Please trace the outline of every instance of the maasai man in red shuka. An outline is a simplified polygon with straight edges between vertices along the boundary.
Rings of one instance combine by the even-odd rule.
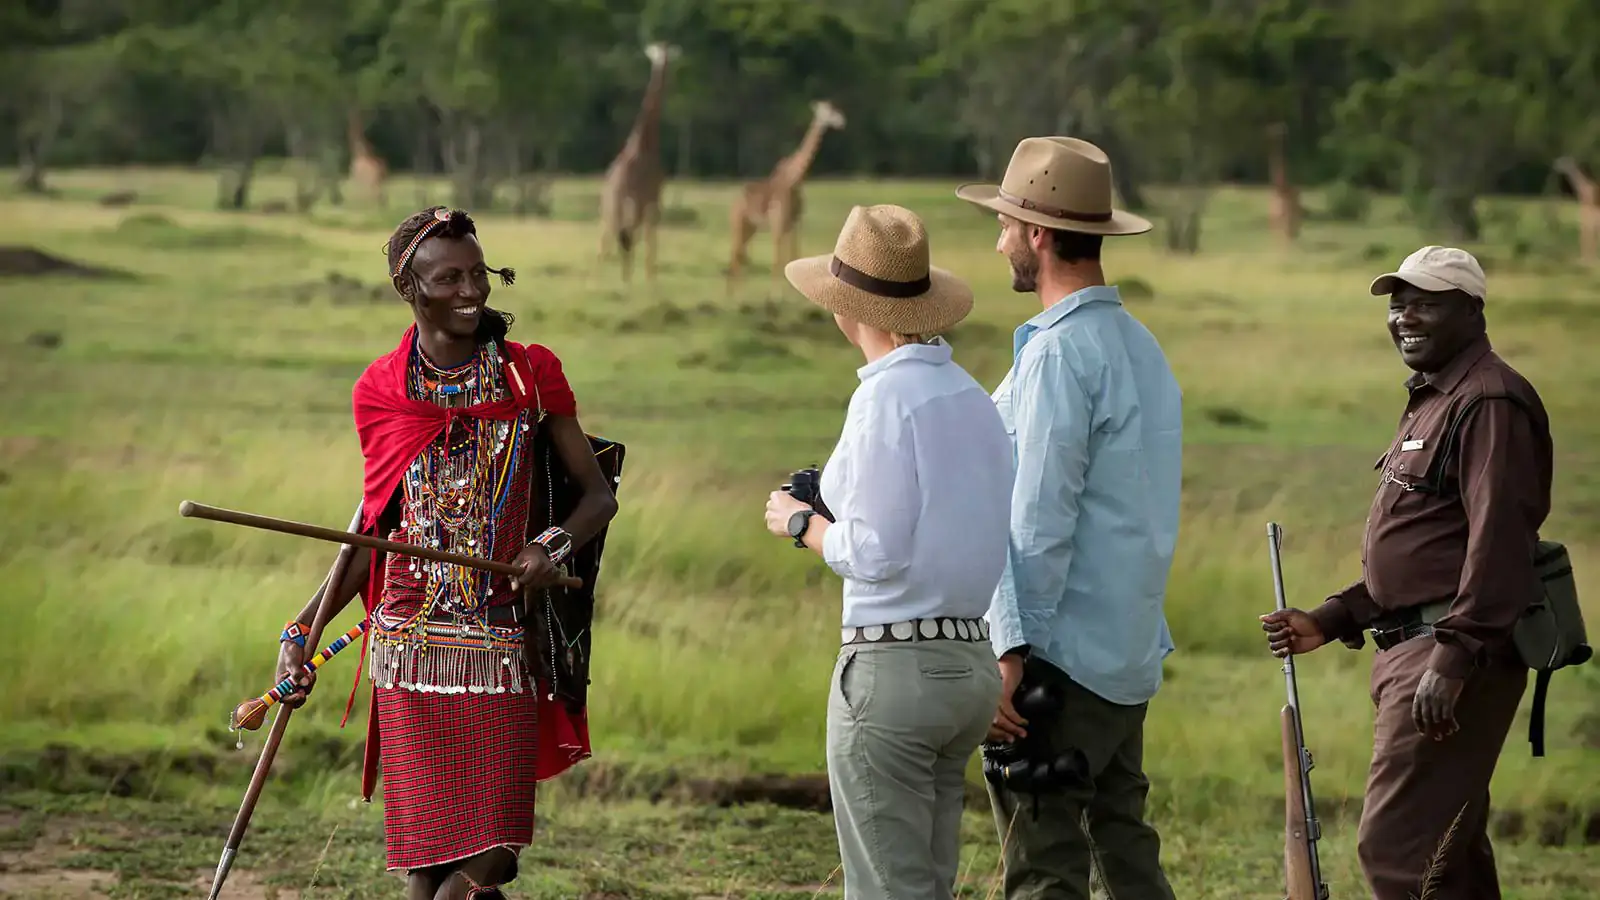
[[[516,878],[518,854],[533,838],[536,785],[589,755],[587,723],[538,682],[523,653],[531,602],[562,575],[559,563],[602,531],[616,513],[616,501],[576,416],[576,401],[557,357],[544,346],[508,341],[511,315],[488,307],[491,272],[510,285],[514,272],[489,268],[469,215],[439,207],[421,211],[402,222],[387,244],[390,277],[416,319],[394,350],[370,364],[353,391],[354,420],[365,462],[362,531],[390,540],[509,563],[522,570],[514,579],[419,558],[359,550],[333,600],[335,613],[359,593],[367,609],[372,695],[362,795],[370,799],[382,762],[387,868],[408,871],[408,900],[503,897],[497,886]],[[582,493],[567,520],[533,533],[531,523],[548,521],[547,474],[532,448],[541,428]],[[281,639],[279,677],[298,672],[316,597]],[[299,675],[303,690],[284,699],[288,707],[302,704],[315,676]]]

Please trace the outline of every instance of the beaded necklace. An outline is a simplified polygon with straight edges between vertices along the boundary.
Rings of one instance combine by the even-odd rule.
[[[405,512],[401,526],[416,545],[486,558],[493,553],[496,527],[524,447],[522,422],[483,420],[464,417],[454,420],[448,431],[426,447],[404,475]],[[472,358],[459,366],[446,368],[432,363],[414,340],[407,368],[407,389],[410,397],[444,406],[469,406],[501,399],[505,395],[497,380],[503,361],[495,342],[480,345]],[[407,571],[422,582],[424,599],[417,613],[397,630],[421,631],[432,613],[441,610],[487,627],[486,610],[492,598],[491,573],[412,557]]]

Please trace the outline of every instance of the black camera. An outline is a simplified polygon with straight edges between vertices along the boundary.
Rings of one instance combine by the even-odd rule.
[[[792,473],[788,482],[781,485],[781,490],[812,508],[832,522],[834,517],[823,502],[820,490],[820,471],[814,466]]]
[[[1016,793],[1034,795],[1035,805],[1039,796],[1070,787],[1083,787],[1092,781],[1087,758],[1081,749],[1074,747],[1054,748],[1049,740],[1051,728],[1064,706],[1065,696],[1060,685],[1041,680],[1030,681],[1026,675],[1012,703],[1019,715],[1027,721],[1027,736],[1014,742],[987,741],[982,745],[983,775],[991,785]]]

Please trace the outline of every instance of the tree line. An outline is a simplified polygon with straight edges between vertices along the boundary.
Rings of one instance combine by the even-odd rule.
[[[1150,184],[1193,206],[1219,181],[1260,181],[1268,177],[1268,131],[1282,131],[1286,169],[1295,183],[1399,192],[1421,222],[1467,239],[1478,233],[1477,198],[1487,193],[1566,191],[1552,163],[1567,156],[1600,176],[1600,7],[1591,0],[1137,0],[273,0],[22,0],[0,6],[0,146],[24,190],[46,190],[52,166],[191,163],[219,171],[219,205],[247,206],[251,176],[265,160],[287,159],[303,181],[303,205],[335,193],[347,167],[353,125],[393,170],[448,176],[458,203],[487,202],[505,185],[535,185],[551,173],[601,172],[619,149],[636,113],[649,71],[646,42],[674,44],[661,130],[662,160],[670,176],[757,178],[798,143],[815,100],[828,99],[848,117],[847,128],[827,134],[812,169],[818,175],[997,177],[1021,136],[1053,132],[1089,138],[1113,153],[1124,203],[1146,209]]]

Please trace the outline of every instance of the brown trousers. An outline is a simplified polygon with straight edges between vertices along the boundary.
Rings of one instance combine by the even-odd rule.
[[[1435,640],[1423,635],[1376,654],[1371,675],[1371,698],[1376,707],[1373,753],[1358,837],[1358,856],[1374,900],[1409,900],[1424,895],[1423,882],[1441,842],[1459,813],[1460,820],[1430,880],[1434,896],[1456,900],[1497,900],[1501,897],[1488,830],[1490,779],[1526,685],[1527,669],[1507,661],[1487,663],[1470,674],[1457,701],[1455,716],[1460,730],[1438,742],[1421,734],[1412,722],[1412,703]]]

